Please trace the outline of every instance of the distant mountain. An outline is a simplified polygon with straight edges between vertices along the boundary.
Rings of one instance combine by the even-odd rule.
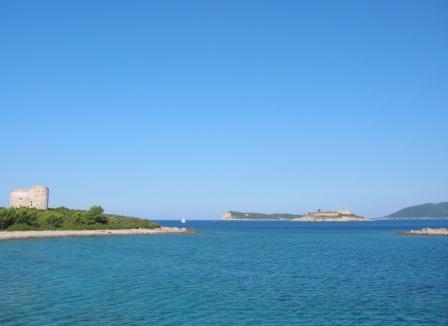
[[[398,218],[396,219],[403,218],[448,218],[448,202],[443,202],[435,204],[430,203],[414,206],[402,209],[386,217],[389,218]]]

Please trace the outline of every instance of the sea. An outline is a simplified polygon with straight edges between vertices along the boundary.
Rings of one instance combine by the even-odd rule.
[[[0,241],[0,325],[448,325],[448,237],[403,236],[401,231],[426,227],[448,227],[448,220],[402,220],[346,223],[297,223],[285,221],[187,221],[185,226],[196,230],[196,234],[144,236],[82,237]],[[180,221],[160,221],[166,226],[181,226]]]

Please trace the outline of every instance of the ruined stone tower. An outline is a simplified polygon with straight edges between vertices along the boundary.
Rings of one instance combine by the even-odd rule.
[[[34,187],[23,189],[12,189],[10,196],[10,201],[11,207],[19,208],[20,207],[34,208],[44,210],[48,210],[49,189],[44,186],[32,186]]]

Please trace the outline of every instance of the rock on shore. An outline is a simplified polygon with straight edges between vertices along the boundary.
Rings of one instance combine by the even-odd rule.
[[[411,230],[406,232],[402,232],[402,234],[407,235],[413,235],[432,236],[448,236],[448,228],[424,228],[420,230]]]
[[[192,233],[193,231],[185,228],[171,227],[162,227],[154,229],[129,229],[107,230],[59,230],[37,231],[0,231],[0,240],[28,239],[35,238],[71,237],[96,236],[132,235],[147,235],[170,234],[179,234]]]

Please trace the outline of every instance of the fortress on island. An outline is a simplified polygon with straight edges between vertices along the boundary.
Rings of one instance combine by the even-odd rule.
[[[305,215],[306,216],[311,217],[328,218],[342,216],[346,216],[353,215],[353,214],[350,210],[344,209],[338,209],[340,210],[332,211],[323,211],[319,210],[315,212],[310,212]]]
[[[18,208],[22,207],[29,208],[34,208],[42,210],[48,210],[49,193],[49,189],[45,186],[34,186],[30,188],[18,189],[12,189],[10,196],[10,203],[11,207]]]

